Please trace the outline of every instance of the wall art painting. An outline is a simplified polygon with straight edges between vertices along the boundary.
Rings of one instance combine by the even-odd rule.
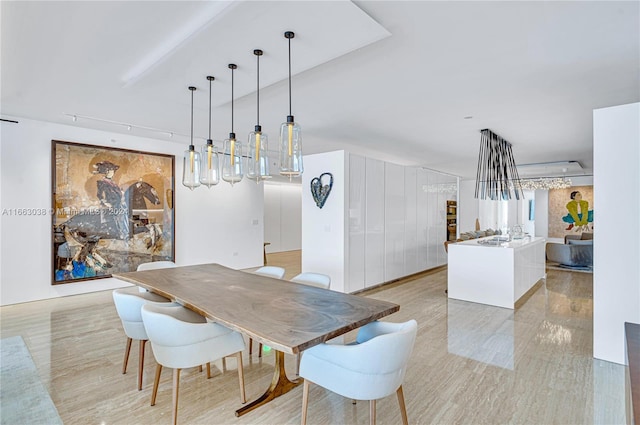
[[[52,284],[61,284],[110,277],[112,273],[134,271],[140,263],[163,260],[174,261],[174,214],[173,203],[174,179],[174,155],[160,154],[52,140]]]
[[[593,186],[572,186],[565,189],[549,189],[549,229],[548,236],[554,238],[564,238],[564,236],[569,234],[594,233],[594,209]]]

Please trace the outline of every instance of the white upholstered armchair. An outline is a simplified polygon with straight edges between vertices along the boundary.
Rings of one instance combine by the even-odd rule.
[[[133,339],[139,341],[138,389],[142,389],[143,370],[145,345],[148,338],[142,321],[141,310],[142,306],[147,303],[156,303],[171,304],[169,300],[156,294],[149,292],[140,292],[137,288],[131,287],[132,288],[117,289],[113,291],[113,297],[115,306],[127,338],[122,370],[123,375],[126,373],[127,365]]]
[[[148,304],[142,307],[142,315],[146,331],[152,346],[154,355],[158,364],[154,382],[151,405],[155,405],[156,398],[162,367],[173,368],[173,424],[177,424],[177,415],[180,371],[184,368],[195,367],[207,364],[207,377],[210,377],[210,362],[232,355],[236,355],[240,389],[240,398],[242,403],[246,402],[244,383],[242,352],[245,347],[243,336],[239,333],[217,323],[207,322],[205,318],[194,312],[181,306],[166,307]]]
[[[303,390],[302,424],[306,424],[306,417],[310,383],[312,382],[340,395],[356,400],[370,400],[370,423],[375,425],[375,400],[397,393],[403,424],[408,424],[402,386],[408,361],[416,338],[417,324],[414,319],[404,323],[372,322],[362,327],[358,333],[355,344],[346,345],[320,344],[303,352],[300,368],[300,376],[305,379]]]

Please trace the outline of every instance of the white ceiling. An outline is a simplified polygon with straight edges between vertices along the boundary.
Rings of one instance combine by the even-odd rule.
[[[512,143],[517,164],[565,161],[578,161],[586,174],[592,173],[592,109],[640,101],[640,3],[636,1],[506,2],[359,1],[211,2],[161,1],[119,2],[23,2],[1,1],[1,117],[22,117],[125,133],[126,127],[80,118],[73,123],[70,114],[132,124],[133,134],[175,141],[186,146],[189,132],[190,94],[186,86],[196,85],[195,136],[207,139],[208,101],[207,75],[213,75],[213,138],[218,143],[231,131],[229,62],[239,64],[235,76],[235,131],[243,140],[255,124],[256,47],[266,51],[260,62],[261,125],[270,136],[272,150],[277,150],[277,131],[288,114],[287,42],[282,33],[289,29],[297,34],[292,41],[293,113],[303,129],[305,154],[341,149],[403,164],[421,166],[469,178],[475,177],[481,129],[488,128]],[[140,128],[147,127],[175,133],[174,137]]]

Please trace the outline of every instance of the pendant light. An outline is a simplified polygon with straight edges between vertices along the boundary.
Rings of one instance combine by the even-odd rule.
[[[242,146],[240,142],[236,140],[236,136],[233,129],[234,125],[234,70],[237,69],[237,65],[233,64],[229,64],[228,66],[231,70],[232,80],[231,89],[232,87],[231,110],[231,131],[229,134],[229,138],[224,140],[224,153],[223,160],[222,179],[227,182],[233,184],[241,181],[243,177],[242,156]]]
[[[211,136],[211,102],[212,82],[216,79],[212,76],[208,76],[206,77],[209,82],[209,130],[207,142],[203,147],[201,156],[202,162],[200,167],[201,171],[201,183],[209,188],[219,183],[219,158],[218,153],[213,143]]]
[[[260,99],[259,94],[259,58],[264,54],[262,50],[256,49],[253,52],[256,57],[257,63],[257,115],[256,124],[253,132],[249,132],[248,143],[249,152],[247,166],[247,177],[259,183],[263,180],[272,178],[269,171],[268,144],[268,136],[262,132],[259,117],[259,103]]]
[[[193,94],[197,87],[190,86],[188,89],[191,91],[191,142],[186,152],[185,150],[183,161],[183,185],[192,190],[199,186],[200,186],[200,154],[196,152],[193,143]]]
[[[303,167],[302,146],[301,129],[298,123],[295,122],[292,114],[291,101],[291,39],[295,36],[294,32],[288,31],[283,34],[289,43],[289,114],[287,117],[286,122],[281,124],[279,143],[280,169],[280,174],[289,178],[298,177],[303,173]]]

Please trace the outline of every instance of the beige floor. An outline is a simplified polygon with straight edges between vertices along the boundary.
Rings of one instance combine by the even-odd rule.
[[[404,389],[410,424],[624,424],[624,366],[592,359],[592,278],[590,274],[550,270],[545,284],[521,307],[515,311],[446,299],[446,273],[445,269],[363,294],[401,304],[401,310],[386,320],[399,321],[415,318],[419,324],[418,336],[405,381]],[[137,348],[133,349],[128,374],[120,374],[125,338],[108,291],[0,308],[1,338],[21,335],[29,348],[40,375],[65,424],[169,424],[171,420],[171,379],[169,371],[164,371],[156,407],[148,406],[155,364],[150,350],[147,355],[143,391],[136,391],[136,370]],[[300,422],[301,387],[240,418],[234,417],[234,410],[240,406],[234,360],[229,359],[225,373],[217,369],[209,381],[195,369],[183,372],[178,420],[183,424],[295,424]],[[368,424],[368,403],[360,402],[356,404],[312,385],[308,415],[310,424]],[[245,358],[245,373],[248,399],[258,397],[269,384],[274,354],[266,352],[262,360]],[[378,401],[378,424],[398,424],[400,417],[395,396]],[[286,266],[288,279],[300,271],[300,252],[269,255],[269,264]],[[288,371],[293,370],[292,357],[288,357]]]

